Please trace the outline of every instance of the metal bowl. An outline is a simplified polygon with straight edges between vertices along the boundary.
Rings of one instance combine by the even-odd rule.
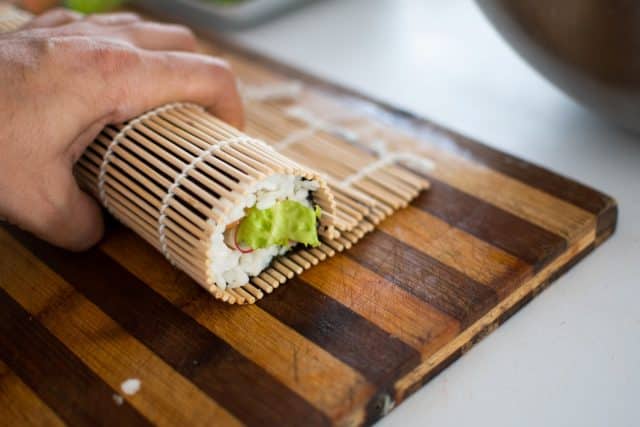
[[[636,0],[476,0],[483,12],[502,35],[521,56],[552,82],[582,104],[599,114],[627,128],[640,132],[640,1]]]

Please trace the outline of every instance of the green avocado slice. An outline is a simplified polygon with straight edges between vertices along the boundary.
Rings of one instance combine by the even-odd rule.
[[[265,248],[274,245],[285,246],[291,241],[315,247],[319,245],[316,222],[322,213],[318,206],[314,209],[292,200],[281,200],[268,209],[261,210],[254,207],[250,208],[238,226],[237,235],[237,241],[253,249]]]

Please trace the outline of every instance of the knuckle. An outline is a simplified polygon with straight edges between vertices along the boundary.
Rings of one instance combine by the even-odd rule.
[[[88,54],[90,63],[98,69],[106,79],[117,73],[124,72],[138,65],[140,61],[139,55],[136,50],[124,44],[105,41],[100,42],[92,42]]]
[[[29,38],[27,42],[29,51],[36,56],[40,58],[50,56],[53,52],[57,43],[57,39],[48,37],[32,37],[34,38]]]
[[[21,62],[24,66],[25,69],[30,69],[37,70],[41,67],[50,63],[56,59],[60,52],[64,50],[63,48],[64,44],[60,38],[56,37],[32,37],[25,40],[27,54],[23,56]]]

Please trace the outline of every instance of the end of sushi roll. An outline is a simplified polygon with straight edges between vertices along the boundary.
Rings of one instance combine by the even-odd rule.
[[[297,245],[315,246],[319,244],[318,232],[331,226],[322,220],[322,210],[333,211],[332,200],[325,185],[317,178],[283,174],[275,174],[255,183],[215,227],[210,239],[208,273],[209,280],[221,290],[240,287],[248,283],[250,278],[258,275],[269,266],[274,258],[287,252]]]

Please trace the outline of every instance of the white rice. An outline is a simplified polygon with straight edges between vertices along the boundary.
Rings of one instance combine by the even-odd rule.
[[[309,192],[317,190],[319,186],[317,182],[290,175],[277,174],[257,183],[242,200],[235,204],[223,222],[217,224],[211,239],[208,255],[210,261],[209,274],[217,286],[222,289],[239,287],[248,283],[250,278],[259,274],[267,267],[275,256],[284,254],[290,249],[292,245],[282,246],[274,245],[270,247],[255,250],[249,253],[243,253],[233,247],[233,237],[230,232],[225,233],[227,226],[243,218],[245,214],[245,210],[254,206],[261,210],[267,209],[273,206],[276,202],[287,199],[297,201],[308,207],[312,207],[309,201]]]

